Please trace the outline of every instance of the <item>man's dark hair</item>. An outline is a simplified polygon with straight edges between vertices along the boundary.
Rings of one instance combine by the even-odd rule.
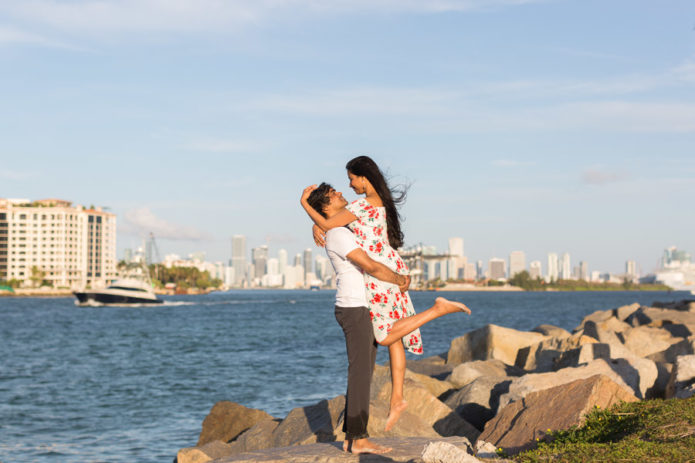
[[[310,206],[318,212],[325,218],[328,218],[324,211],[324,207],[328,205],[330,201],[329,193],[333,190],[332,186],[326,183],[321,183],[309,196],[307,200]]]

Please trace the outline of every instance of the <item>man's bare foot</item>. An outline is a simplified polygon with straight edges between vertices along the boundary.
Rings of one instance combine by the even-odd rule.
[[[471,314],[471,310],[464,304],[459,302],[449,300],[442,297],[437,297],[435,301],[435,306],[444,314],[459,312],[463,312],[467,314]]]
[[[404,399],[398,403],[394,405],[392,404],[390,408],[385,427],[385,431],[390,431],[393,427],[399,418],[402,412],[406,409],[408,404]]]
[[[363,439],[351,440],[350,441],[346,440],[343,445],[343,450],[350,453],[357,454],[367,453],[376,454],[382,454],[390,452],[392,449],[388,447],[385,447],[370,441],[366,438]]]

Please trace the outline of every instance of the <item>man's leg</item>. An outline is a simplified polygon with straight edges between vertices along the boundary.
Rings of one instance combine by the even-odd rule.
[[[370,388],[377,348],[368,309],[363,307],[353,308],[335,307],[335,315],[344,332],[348,359],[348,379],[343,429],[346,435],[344,450],[354,453],[382,453],[391,450],[368,441],[367,427],[369,416]]]

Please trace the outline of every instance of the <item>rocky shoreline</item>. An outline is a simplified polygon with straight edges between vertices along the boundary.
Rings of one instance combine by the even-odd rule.
[[[589,314],[572,332],[550,325],[541,325],[527,332],[490,324],[452,340],[448,353],[408,362],[405,385],[405,397],[409,405],[394,429],[383,432],[391,386],[389,368],[377,365],[372,383],[369,432],[376,442],[393,447],[394,451],[385,455],[351,455],[341,450],[343,395],[309,406],[294,409],[283,419],[231,402],[217,402],[204,420],[197,446],[180,449],[175,460],[179,463],[283,462],[290,463],[316,462],[381,461],[439,463],[502,460],[497,457],[497,448],[511,455],[531,448],[550,431],[581,425],[586,414],[595,407],[605,408],[622,401],[631,402],[653,398],[682,399],[695,395],[695,299],[674,303],[655,303],[650,307],[634,304]]]

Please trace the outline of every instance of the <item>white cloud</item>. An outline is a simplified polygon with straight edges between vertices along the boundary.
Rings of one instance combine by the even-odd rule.
[[[21,44],[53,48],[72,49],[77,50],[82,48],[72,46],[67,43],[41,35],[31,33],[15,27],[4,26],[0,26],[0,46],[7,45],[16,45]]]
[[[147,207],[143,207],[126,211],[124,215],[125,222],[121,229],[122,232],[142,236],[146,236],[152,233],[158,239],[201,241],[211,239],[207,234],[194,228],[178,225],[157,217]]]

